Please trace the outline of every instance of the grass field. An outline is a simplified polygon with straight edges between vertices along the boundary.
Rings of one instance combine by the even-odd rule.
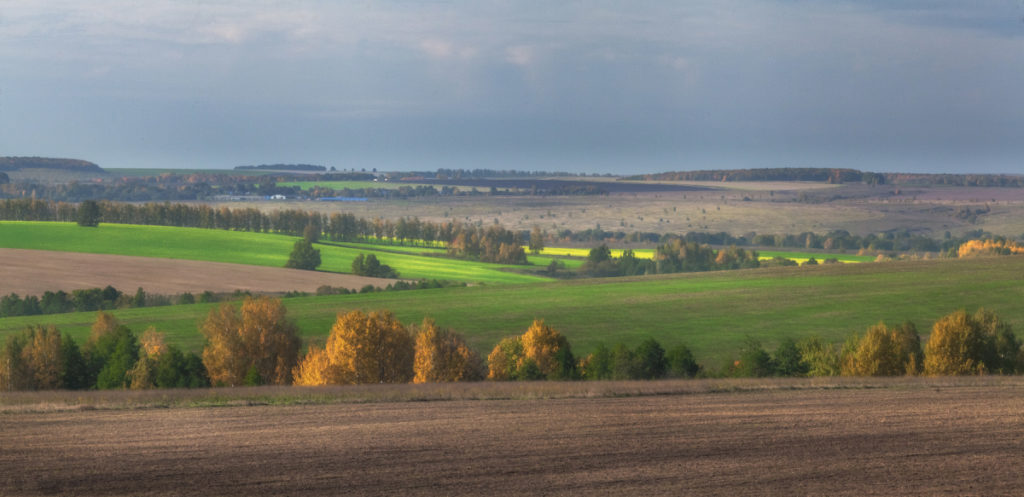
[[[283,267],[297,238],[284,235],[173,227],[102,224],[97,228],[83,228],[71,223],[17,222],[0,222],[0,248],[36,249],[169,258],[244,264],[275,267]],[[375,254],[382,262],[395,268],[402,278],[415,279],[423,278],[462,281],[473,283],[518,283],[546,281],[543,277],[506,271],[509,266],[418,255],[431,249],[416,249],[418,253],[398,253],[379,250],[378,246],[356,244],[345,246],[318,244],[323,262],[320,269],[326,271],[349,273],[353,259],[360,253]]]
[[[866,256],[817,252],[764,251],[758,251],[760,260],[769,260],[775,257],[781,257],[793,260],[799,263],[805,262],[813,257],[820,262],[829,258],[834,258],[840,262],[848,263],[871,262],[875,260],[875,256]],[[590,248],[546,247],[539,254],[544,255],[583,258],[589,256]],[[643,259],[654,259],[655,249],[632,249],[636,258]],[[625,249],[610,249],[612,257],[618,258],[622,256]]]
[[[620,341],[633,345],[649,335],[668,347],[684,342],[693,349],[699,361],[716,369],[737,351],[746,337],[755,337],[771,350],[783,338],[799,339],[813,334],[835,343],[880,321],[896,324],[908,320],[914,321],[923,335],[927,335],[934,320],[961,307],[971,311],[983,306],[993,310],[1020,331],[1024,325],[1024,286],[1019,283],[1024,270],[1024,257],[1006,257],[985,259],[917,261],[748,270],[627,278],[564,281],[526,285],[508,285],[284,299],[306,339],[324,340],[337,313],[357,309],[391,309],[403,323],[418,323],[426,316],[434,317],[438,324],[464,334],[473,347],[486,354],[502,337],[524,332],[534,318],[542,318],[569,338],[578,353],[587,353],[599,343],[613,344]],[[166,333],[171,342],[196,351],[203,345],[196,327],[212,306],[198,305],[119,310],[114,313],[133,330],[141,331],[151,325]],[[32,323],[52,323],[81,340],[87,337],[94,313],[71,314],[0,319],[0,337]]]

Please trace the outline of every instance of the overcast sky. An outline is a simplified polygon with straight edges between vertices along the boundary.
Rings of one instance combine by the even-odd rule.
[[[741,0],[737,1],[414,1],[0,0],[0,154],[82,158],[107,167],[230,168],[241,164],[288,163],[395,170],[477,167],[625,173],[744,167],[848,167],[876,171],[1024,173],[1024,0],[872,1]]]

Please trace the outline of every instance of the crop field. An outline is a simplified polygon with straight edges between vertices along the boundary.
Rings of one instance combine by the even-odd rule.
[[[0,494],[129,495],[676,495],[1017,495],[1024,481],[1019,470],[1024,460],[1020,414],[1024,406],[1020,379],[951,379],[879,380],[857,387],[839,383],[810,383],[814,380],[723,382],[710,381],[641,382],[637,388],[661,394],[619,397],[602,394],[561,398],[542,395],[490,400],[460,400],[503,385],[451,385],[452,400],[440,402],[375,401],[351,403],[272,405],[244,402],[221,408],[107,409],[84,403],[79,410],[42,410],[0,413]],[[325,397],[350,389],[381,395],[399,387],[399,397],[439,386],[377,386],[321,389]],[[84,402],[100,392],[66,392]],[[318,395],[307,390],[292,389],[300,397]],[[180,392],[161,392],[171,398]]]
[[[12,249],[0,249],[0,258],[4,263],[3,276],[0,280],[0,297],[16,292],[19,296],[40,295],[47,291],[101,288],[110,285],[129,294],[141,286],[149,294],[176,295],[186,292],[197,294],[207,291],[218,293],[229,293],[240,290],[258,293],[315,292],[318,287],[325,285],[357,291],[367,285],[383,288],[397,280],[366,277],[348,274],[213,262],[100,254]]]
[[[819,262],[829,258],[835,258],[838,262],[848,263],[871,262],[875,260],[875,256],[840,254],[820,252],[762,251],[758,251],[760,260],[769,260],[775,257],[783,257],[802,264],[811,258],[815,258]],[[590,248],[552,247],[545,247],[539,254],[544,255],[583,258],[589,256]],[[635,257],[639,259],[653,259],[655,255],[655,249],[632,249]],[[626,249],[610,248],[611,257],[620,258]]]
[[[283,267],[287,261],[296,237],[275,234],[154,226],[121,225],[105,223],[96,228],[82,228],[73,223],[0,222],[0,248],[34,249],[194,260],[276,267]],[[323,262],[319,270],[343,273],[351,272],[352,261],[359,253],[374,254],[384,263],[393,266],[402,278],[413,279],[423,278],[486,283],[517,283],[547,281],[544,277],[507,271],[511,266],[418,255],[414,253],[398,253],[375,250],[379,246],[342,246],[318,244]]]
[[[375,181],[296,181],[292,182],[282,182],[277,184],[280,186],[290,187],[297,186],[304,190],[309,190],[314,187],[319,186],[336,190],[349,189],[387,189],[396,190],[403,186],[413,188],[421,186],[432,186],[440,189],[443,185],[432,185],[413,183],[406,183]]]
[[[957,309],[990,308],[1020,331],[1024,325],[1024,309],[1019,304],[1024,296],[1019,274],[1024,273],[1024,256],[977,259],[893,262],[747,270],[624,278],[576,280],[524,285],[501,285],[365,294],[292,298],[283,300],[306,340],[323,341],[338,313],[358,309],[390,309],[406,324],[417,324],[426,316],[435,318],[438,324],[464,334],[472,347],[485,354],[503,337],[524,332],[534,318],[542,318],[566,335],[577,353],[587,353],[601,342],[610,345],[620,341],[632,345],[650,336],[668,347],[684,342],[704,365],[716,368],[732,357],[747,336],[758,339],[770,350],[786,337],[795,339],[815,335],[835,343],[880,321],[897,324],[910,319],[926,337],[934,320]],[[113,313],[130,328],[140,331],[151,325],[166,333],[170,342],[195,351],[203,346],[197,326],[210,310],[210,304],[118,310]],[[0,338],[31,323],[50,323],[84,341],[95,313],[0,318]]]
[[[752,232],[763,234],[794,234],[807,231],[821,234],[839,228],[860,235],[896,230],[909,230],[938,238],[949,230],[954,236],[977,228],[1013,238],[1024,232],[1024,189],[1006,188],[953,189],[938,187],[868,187],[861,185],[825,185],[805,183],[715,183],[714,190],[687,192],[627,193],[580,196],[500,196],[430,197],[340,204],[317,202],[237,202],[223,204],[233,207],[253,207],[269,211],[282,208],[300,208],[330,213],[347,211],[359,217],[397,219],[413,212],[422,220],[437,222],[455,219],[464,222],[490,224],[496,220],[508,229],[529,230],[536,226],[551,232],[564,229],[585,230],[599,226],[604,230],[630,232],[635,231],[684,234],[689,231],[727,232],[737,236]],[[988,204],[992,211],[972,222],[956,217],[958,206],[981,207]],[[821,199],[814,202],[799,201],[804,194]]]

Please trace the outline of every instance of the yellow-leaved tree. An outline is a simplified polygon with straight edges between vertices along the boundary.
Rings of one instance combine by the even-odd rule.
[[[899,327],[889,327],[882,323],[870,327],[863,337],[852,341],[842,358],[841,374],[845,376],[886,376],[915,375],[920,372],[922,357],[920,338],[913,323],[907,322]]]
[[[68,353],[68,338],[62,336],[54,326],[29,326],[20,333],[8,336],[4,347],[0,353],[0,390],[28,390],[57,389],[66,387],[65,374],[69,362]]]
[[[955,375],[997,373],[1012,373],[1020,369],[1021,357],[1020,343],[1014,335],[1009,325],[1002,321],[994,313],[980,308],[973,316],[962,310],[945,316],[935,323],[925,349],[925,373],[931,375]]]
[[[432,319],[425,318],[415,338],[414,383],[437,382],[478,381],[483,379],[486,371],[479,355],[469,347],[461,336],[449,330],[439,328]]]
[[[295,383],[301,385],[395,383],[408,383],[413,377],[414,346],[412,337],[404,326],[389,311],[374,311],[368,315],[360,311],[352,311],[338,317],[331,330],[324,349],[312,346],[306,356],[295,370]]]
[[[229,303],[225,303],[211,311],[199,329],[208,341],[202,353],[203,363],[207,369],[212,384],[233,386],[248,384],[291,384],[293,370],[296,366],[300,342],[296,325],[286,317],[286,309],[280,300],[267,297],[249,297],[243,303],[239,312]]]
[[[546,325],[542,319],[535,320],[523,335],[504,339],[488,355],[488,379],[497,380],[530,380],[546,378],[551,379],[572,379],[575,375],[577,365],[567,339],[556,330]]]

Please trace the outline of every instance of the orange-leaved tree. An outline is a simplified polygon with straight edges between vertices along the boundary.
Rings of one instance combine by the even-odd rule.
[[[367,315],[361,311],[352,311],[338,317],[331,330],[324,349],[311,347],[305,358],[295,370],[296,384],[303,385],[390,383],[406,383],[413,379],[414,346],[412,337],[404,326],[389,311],[374,311]]]
[[[292,379],[292,371],[296,365],[300,341],[296,325],[286,317],[286,309],[280,300],[267,297],[249,297],[243,303],[239,312],[229,303],[225,303],[211,311],[199,329],[208,340],[202,354],[203,362],[209,374],[211,383],[232,386],[247,384],[289,384]]]
[[[478,381],[483,379],[486,372],[482,360],[477,353],[470,348],[461,336],[449,330],[439,328],[432,319],[425,318],[415,337],[414,383],[437,382]]]

